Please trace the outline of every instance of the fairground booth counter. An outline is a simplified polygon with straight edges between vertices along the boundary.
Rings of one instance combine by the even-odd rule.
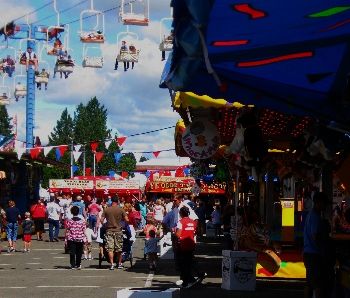
[[[81,176],[70,179],[49,179],[49,188],[50,192],[61,194],[80,195],[84,198],[88,195],[92,197],[101,198],[106,198],[109,196],[117,195],[121,198],[122,196],[127,201],[131,201],[133,198],[138,200],[141,198],[141,194],[140,185],[139,181],[135,181],[124,179],[117,179],[106,176],[99,176],[95,177],[91,176]]]
[[[201,177],[205,180],[212,179],[214,185],[226,185],[227,195],[233,206],[238,206],[234,218],[245,221],[254,220],[250,222],[250,229],[254,236],[250,235],[250,239],[244,239],[245,235],[233,235],[232,238],[242,237],[239,241],[239,249],[258,252],[256,272],[258,277],[267,278],[305,279],[305,269],[302,256],[304,222],[306,215],[312,208],[312,195],[315,190],[321,190],[327,193],[330,199],[334,199],[334,206],[341,203],[345,198],[348,176],[345,172],[348,162],[347,158],[348,138],[341,133],[319,128],[311,117],[303,116],[293,116],[266,109],[258,109],[237,103],[231,104],[222,99],[218,100],[205,96],[179,92],[174,98],[173,105],[182,117],[175,128],[175,145],[177,156],[190,156],[194,161],[190,169],[193,176],[197,178]],[[186,187],[170,180],[148,182],[148,191],[179,191],[190,192],[193,181]],[[332,216],[332,206],[329,205],[328,216]],[[235,222],[231,228],[235,234]]]

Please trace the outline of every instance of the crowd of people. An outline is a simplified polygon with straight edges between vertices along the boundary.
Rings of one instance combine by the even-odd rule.
[[[8,202],[8,207],[1,210],[1,222],[6,231],[8,243],[7,252],[11,253],[17,251],[16,244],[19,227],[21,227],[23,238],[23,252],[30,253],[32,236],[38,241],[44,241],[43,236],[45,232],[44,223],[48,223],[48,235],[47,242],[58,242],[63,240],[60,236],[60,230],[64,230],[64,242],[66,247],[70,254],[70,264],[72,269],[80,269],[82,259],[92,260],[92,248],[91,250],[93,240],[99,243],[99,257],[106,255],[106,259],[110,264],[110,270],[123,268],[123,253],[125,249],[125,242],[126,234],[131,247],[137,233],[144,236],[144,256],[148,261],[150,270],[156,270],[157,263],[159,242],[165,234],[170,233],[177,267],[180,271],[182,285],[186,287],[197,281],[192,274],[196,234],[199,238],[203,232],[203,217],[205,222],[207,211],[203,209],[203,202],[198,202],[186,196],[177,195],[163,199],[149,200],[144,196],[141,200],[132,199],[127,201],[122,196],[119,200],[117,196],[100,199],[93,198],[88,195],[83,199],[80,195],[76,196],[52,194],[47,202],[43,198],[39,198],[22,217],[20,211],[12,200]],[[214,212],[219,212],[212,209],[214,218],[219,216]]]

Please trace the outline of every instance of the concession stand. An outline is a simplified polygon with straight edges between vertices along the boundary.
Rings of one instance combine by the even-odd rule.
[[[140,199],[141,193],[140,188],[139,181],[135,181],[124,179],[118,179],[112,178],[105,176],[99,176],[95,177],[89,176],[80,176],[70,179],[50,179],[49,184],[49,188],[50,192],[56,192],[62,194],[80,195],[84,196],[89,195],[94,196],[100,198],[104,198],[110,196],[117,195],[123,197],[127,200],[131,200],[133,198]]]

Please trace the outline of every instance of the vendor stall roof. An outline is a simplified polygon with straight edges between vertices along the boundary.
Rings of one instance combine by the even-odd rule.
[[[333,121],[350,126],[349,110],[350,90],[348,75],[350,71],[350,6],[348,0],[290,1],[273,0],[264,2],[251,0],[244,1],[232,0],[215,1],[211,0],[196,1],[172,0],[175,38],[173,54],[167,63],[162,76],[161,85],[175,91],[191,91],[201,95],[208,95],[215,98],[223,98],[229,102],[238,102],[293,114],[312,116],[328,121]]]

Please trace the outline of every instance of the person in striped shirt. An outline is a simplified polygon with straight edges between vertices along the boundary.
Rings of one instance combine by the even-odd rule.
[[[79,206],[72,206],[71,211],[73,217],[67,221],[66,230],[66,235],[70,252],[70,259],[71,269],[81,269],[81,262],[83,251],[83,246],[86,239],[85,232],[86,228],[86,224],[84,220],[79,217]]]

